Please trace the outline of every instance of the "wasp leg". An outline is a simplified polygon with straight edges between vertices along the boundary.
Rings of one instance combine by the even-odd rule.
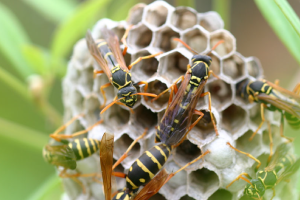
[[[274,83],[275,85],[279,86],[279,81],[280,83],[279,79],[276,79]]]
[[[94,80],[98,74],[101,74],[105,72],[102,70],[94,70],[93,75]]]
[[[136,85],[140,85],[144,84],[145,85],[144,88],[144,92],[147,92],[148,86],[148,82],[144,81],[139,81],[141,82],[136,83]],[[145,96],[144,95],[145,101],[148,101],[148,98]]]
[[[269,163],[272,157],[273,153],[273,141],[271,131],[271,126],[270,122],[267,122],[268,126],[268,132],[270,143],[270,154],[268,158],[267,163]]]
[[[265,121],[264,112],[264,104],[262,103],[260,104],[261,108],[261,116],[262,120],[260,124],[256,130],[254,133],[253,131],[253,133],[249,139],[249,141],[251,141],[257,133],[262,126]]]
[[[126,151],[113,166],[112,169],[113,171],[128,155],[128,153],[139,140],[143,138],[146,134],[148,130],[148,129],[147,127],[144,131],[144,133],[133,141]]]
[[[58,135],[61,131],[65,130],[66,128],[67,127],[71,124],[76,120],[79,118],[84,116],[84,114],[79,114],[77,115],[70,120],[66,123],[57,129],[54,133],[50,135],[51,137],[51,135],[54,136]],[[59,141],[60,141],[60,139],[56,140]],[[58,138],[54,138],[55,140]]]
[[[282,112],[281,116],[280,131],[280,136],[288,140],[288,143],[292,142],[294,139],[292,138],[290,138],[284,135],[284,115]]]
[[[201,155],[192,161],[188,163],[184,166],[182,167],[178,170],[177,171],[170,174],[169,175],[167,179],[165,181],[163,185],[165,184],[174,176],[179,172],[186,168],[187,167],[201,159],[211,151],[208,150],[206,151]]]
[[[202,93],[200,96],[200,97],[204,97],[204,96],[208,95],[209,109],[212,122],[216,133],[216,137],[217,136],[219,135],[216,124],[214,118],[212,114],[211,103],[211,96],[210,92],[204,92],[206,93]]]
[[[243,175],[250,179],[252,178],[246,173],[241,173],[239,176],[226,186],[226,189],[228,189],[232,184],[240,179],[244,180],[245,181],[251,185],[253,186],[251,182],[247,179],[243,177]]]
[[[194,112],[194,114],[200,115],[199,116],[195,122],[194,121],[192,125],[191,123],[191,125],[188,129],[188,130],[185,134],[184,136],[179,143],[178,143],[172,148],[176,148],[177,147],[186,139],[187,135],[191,130],[201,119],[204,115],[205,114],[200,111],[195,109]]]
[[[130,25],[126,30],[121,40],[122,44],[123,42],[124,48],[122,55],[123,54],[124,57],[126,55],[128,47],[126,39],[128,35],[130,30],[132,29],[133,25]]]
[[[180,80],[183,81],[184,80],[184,76],[180,76],[171,86],[159,94],[158,94],[156,98],[152,99],[151,102],[155,101],[156,100],[165,93],[167,92],[174,87],[175,87],[175,86]],[[176,90],[178,90],[177,87],[176,85]],[[170,103],[170,99],[169,97],[169,101]],[[171,100],[172,102],[172,99]]]
[[[252,159],[258,163],[256,168],[254,169],[257,171],[261,164],[261,162],[253,156],[251,154],[241,151],[234,147],[228,142],[227,141],[227,145],[231,146],[229,147],[231,148],[238,152],[243,154],[247,156]]]
[[[86,129],[81,131],[76,132],[70,135],[56,135],[52,134],[49,136],[57,141],[61,141],[61,139],[68,139],[84,134],[91,130],[96,126],[104,122],[102,121],[104,120],[100,120],[94,124]]]
[[[219,79],[221,78],[217,75],[211,70],[210,69],[208,75],[209,77],[211,73],[215,78]]]
[[[274,186],[272,189],[273,190],[273,194],[270,200],[272,200],[275,196],[276,194]]]
[[[300,95],[300,83],[298,83],[293,90],[294,93],[298,95]]]
[[[128,107],[123,103],[119,102],[116,102],[116,104],[124,106],[128,108],[129,108],[129,109],[132,114],[134,114],[134,112],[132,108]]]
[[[106,98],[105,92],[104,89],[105,88],[109,87],[111,85],[110,81],[109,83],[107,83],[101,86],[100,89],[101,92],[103,96],[104,102],[100,107],[100,109],[103,109],[105,107],[107,99]]]
[[[129,71],[131,69],[133,65],[137,64],[139,62],[144,59],[149,59],[159,55],[163,53],[164,52],[158,52],[160,53],[149,55],[150,56],[145,56],[137,58],[134,62],[129,65],[128,67]]]

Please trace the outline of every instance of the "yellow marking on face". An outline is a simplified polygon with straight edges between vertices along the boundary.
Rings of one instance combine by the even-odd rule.
[[[76,146],[78,150],[79,154],[82,159],[84,158],[83,153],[81,148],[79,139],[77,139],[74,141],[77,145]]]
[[[88,139],[86,138],[83,139],[88,153],[88,155],[91,155],[92,154],[88,143]]]
[[[98,45],[97,43],[97,48],[99,48],[104,45],[108,45],[106,44],[108,43],[102,40],[97,41]]]
[[[149,174],[150,179],[151,179],[155,176],[154,175],[142,162],[138,159],[137,160],[137,165],[145,172]]]
[[[145,179],[141,178],[138,180],[142,183],[145,183]]]
[[[180,121],[176,119],[175,118],[174,122],[177,123]]]
[[[150,153],[152,152],[147,151],[145,152],[148,157],[150,157],[153,162],[157,164],[159,169],[161,169],[162,166],[161,165],[157,159]]]
[[[165,160],[166,162],[168,158],[167,157],[163,150],[158,146],[155,146],[155,147],[161,154],[162,156],[163,154]]]
[[[107,59],[108,56],[113,55],[112,52],[109,52],[105,54],[104,58]]]

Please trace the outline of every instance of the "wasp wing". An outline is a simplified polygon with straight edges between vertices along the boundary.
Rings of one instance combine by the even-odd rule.
[[[86,34],[86,39],[87,45],[91,55],[92,55],[97,62],[100,66],[101,68],[107,76],[109,80],[112,76],[108,66],[105,60],[102,56],[92,36],[90,31],[88,30]]]
[[[284,171],[279,177],[276,183],[278,183],[283,180],[287,179],[299,169],[300,165],[300,159],[297,159],[295,163],[285,169]]]
[[[151,197],[156,194],[165,183],[165,181],[168,177],[168,174],[165,169],[163,169],[148,183],[146,185],[137,195],[134,199],[135,200],[147,200]]]
[[[101,33],[103,37],[107,42],[109,47],[116,59],[121,68],[122,69],[127,72],[129,71],[127,67],[126,68],[126,64],[120,48],[119,40],[117,36],[113,31],[108,29],[105,27],[104,26],[101,30]]]
[[[270,161],[270,162],[266,168],[264,169],[269,170],[273,170],[280,160],[282,158],[287,155],[288,152],[291,147],[290,145],[286,143],[282,143],[282,144],[278,146]]]
[[[300,95],[298,95],[293,92],[279,86],[269,81],[266,81],[268,84],[277,90],[286,95],[298,101],[299,103],[300,101]]]
[[[112,168],[113,164],[113,156],[114,140],[114,136],[113,134],[105,133],[104,134],[101,141],[100,150],[100,161],[102,174],[104,191],[105,197],[106,200],[111,200],[111,195],[112,191],[111,184]]]
[[[300,105],[295,104],[291,102],[287,101],[287,99],[282,98],[278,98],[262,93],[261,93],[257,95],[257,97],[258,99],[266,102],[271,104],[276,107],[282,110],[284,110],[292,115],[298,117],[296,118],[300,118]]]

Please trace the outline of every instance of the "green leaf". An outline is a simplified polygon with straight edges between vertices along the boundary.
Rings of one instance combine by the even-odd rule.
[[[231,4],[231,0],[213,0],[212,6],[212,10],[216,11],[220,15],[224,22],[225,28],[225,29],[229,29],[230,25],[230,12]]]
[[[195,4],[195,0],[176,0],[175,3],[176,1],[176,6],[186,6],[194,8],[196,7]]]
[[[25,2],[36,10],[42,15],[54,22],[59,22],[66,18],[67,17],[74,11],[76,7],[76,3],[75,1],[67,0],[42,0],[44,1],[38,0],[27,0],[23,1]]]
[[[0,136],[11,140],[15,142],[13,143],[18,143],[23,146],[28,146],[26,147],[39,151],[43,150],[42,149],[44,144],[46,144],[49,139],[45,134],[31,129],[20,125],[10,121],[0,118],[0,125],[1,129]]]
[[[299,54],[300,50],[300,38],[299,36],[294,29],[280,9],[274,1],[268,0],[263,1],[261,0],[255,0],[255,2],[258,7],[262,13],[266,20],[277,35],[289,51],[298,62],[300,65],[300,58]]]
[[[51,71],[49,71],[50,56],[49,53],[42,49],[34,45],[24,45],[22,49],[23,53],[24,56],[26,60],[31,66],[34,70],[35,72],[41,75],[45,75],[50,72],[51,74]]]
[[[0,34],[0,51],[9,61],[16,69],[24,79],[31,74],[32,74],[32,70],[30,68],[27,64],[22,54],[21,50],[21,46],[25,44],[29,43],[29,41],[28,37],[20,24],[17,19],[13,14],[11,11],[1,4],[0,5],[0,25],[1,29]]]
[[[136,0],[126,0],[128,1],[120,0],[114,0],[110,6],[109,10],[107,12],[107,17],[113,20],[117,21],[124,20],[127,16],[130,9],[132,7],[139,2]],[[121,5],[123,6],[120,6]]]
[[[289,3],[285,0],[275,0],[276,3],[283,13],[294,29],[297,33],[299,37],[300,35],[300,21],[297,15],[292,8]]]
[[[51,52],[54,57],[53,59],[56,60],[65,57],[69,52],[77,40],[84,35],[89,27],[97,21],[106,8],[106,4],[111,0],[91,0],[82,3],[74,12],[71,16],[66,19],[57,29],[55,33],[51,49]]]
[[[29,200],[45,200],[60,199],[61,196],[63,192],[62,188],[61,181],[57,175],[55,174],[54,174],[45,181],[28,199]]]

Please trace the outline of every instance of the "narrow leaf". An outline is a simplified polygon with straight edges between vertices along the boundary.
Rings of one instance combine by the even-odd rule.
[[[87,29],[98,20],[99,16],[102,14],[106,7],[105,7],[109,0],[91,0],[82,3],[73,13],[70,17],[67,18],[57,29],[55,33],[51,49],[52,54],[55,60],[59,58],[65,57],[71,49],[77,40],[84,35]]]
[[[225,28],[225,29],[229,29],[230,25],[230,12],[231,4],[231,0],[213,0],[212,6],[212,10],[213,10],[220,14],[220,15],[224,22]]]
[[[67,17],[74,11],[76,7],[76,3],[75,1],[67,0],[42,0],[44,1],[36,0],[25,0],[25,2],[36,10],[42,15],[54,22],[59,22],[66,18]]]
[[[35,191],[35,193],[31,195],[28,199],[29,200],[46,200],[59,199],[63,192],[62,190],[61,181],[57,175],[55,174],[51,176]]]
[[[262,13],[266,20],[277,35],[289,51],[298,62],[300,65],[300,58],[299,54],[300,50],[300,38],[299,36],[286,18],[280,9],[274,1],[269,0],[263,1],[259,0],[255,0],[255,2],[259,9]]]
[[[29,43],[29,41],[28,37],[20,24],[16,18],[11,11],[1,4],[0,5],[0,25],[1,29],[0,34],[0,51],[16,69],[24,79],[33,72],[27,64],[22,54],[21,50],[21,46],[25,44]]]
[[[46,135],[46,134],[31,129],[27,127],[22,126],[13,122],[0,118],[0,126],[1,128],[0,137],[4,137],[11,140],[15,143],[19,143],[20,145],[27,146],[27,147],[41,152],[43,147],[47,142],[49,139]]]
[[[300,37],[300,22],[299,18],[290,5],[286,0],[275,0],[276,3],[281,10],[285,16],[297,33]]]
[[[176,0],[176,6],[186,6],[190,7],[195,8],[195,2],[196,4],[195,0]]]

